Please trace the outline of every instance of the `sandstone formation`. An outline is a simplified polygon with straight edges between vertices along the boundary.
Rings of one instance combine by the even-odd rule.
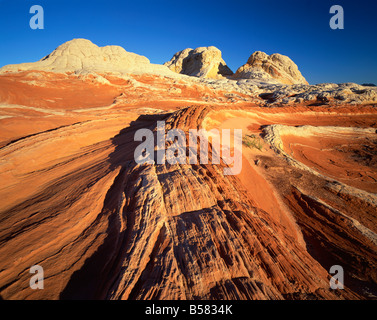
[[[164,64],[166,66],[171,70],[177,73],[184,74],[191,76],[210,78],[221,78],[225,76],[229,76],[233,74],[222,58],[220,50],[213,46],[208,47],[199,47],[194,50],[189,48],[176,53],[172,58],[172,59]]]
[[[234,77],[238,79],[242,78],[245,79],[259,79],[267,81],[275,80],[279,83],[286,84],[308,84],[307,82],[298,69],[297,65],[288,57],[280,54],[267,55],[266,53],[259,51],[255,51],[249,58],[246,64],[240,67],[236,72]]]
[[[150,63],[149,59],[143,56],[134,53],[128,52],[120,46],[112,46],[98,47],[89,40],[83,39],[74,39],[61,45],[48,55],[39,61],[32,63],[26,63],[14,65],[8,65],[1,68],[0,72],[13,72],[31,70],[36,70],[54,72],[83,72],[81,73],[97,71],[104,72],[129,73],[137,73],[166,74],[171,74],[168,69],[163,66]]]
[[[64,62],[68,53],[47,56],[41,63],[3,67],[0,76],[0,210],[0,298],[5,299],[377,299],[377,88],[353,84],[287,85],[250,79],[209,78],[181,76],[176,73],[120,72],[121,61],[102,65],[98,56],[105,55],[101,49],[83,64],[91,72],[81,72],[82,65]],[[220,164],[136,164],[134,150],[141,143],[133,139],[138,129],[149,129],[156,135],[157,121],[165,121],[166,130],[180,129],[187,133],[189,129],[242,129],[244,139],[254,139],[261,144],[245,143],[242,147],[242,171],[239,175],[225,176],[222,169],[230,166],[221,158]],[[334,264],[344,267],[344,290],[329,289],[330,269]],[[32,290],[29,285],[32,265],[42,265],[45,277],[43,290]],[[150,65],[144,58],[134,57],[135,65]],[[107,52],[108,59],[118,60]]]

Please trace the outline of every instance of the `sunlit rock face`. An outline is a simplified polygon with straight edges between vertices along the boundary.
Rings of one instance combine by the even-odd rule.
[[[94,72],[137,73],[171,74],[167,68],[161,65],[151,64],[148,58],[131,52],[127,52],[123,47],[111,45],[112,46],[99,47],[86,39],[74,39],[61,45],[48,55],[36,62],[13,65],[8,65],[0,68],[0,72],[8,72],[33,70],[37,70],[51,72],[79,72],[83,73]]]
[[[226,64],[222,57],[221,51],[213,46],[208,47],[199,47],[194,50],[189,48],[176,53],[172,58],[172,59],[164,64],[166,66],[171,70],[177,73],[184,74],[191,76],[210,78],[220,78],[232,75],[233,73]]]
[[[271,79],[275,80],[279,83],[286,84],[308,84],[308,83],[300,72],[297,66],[289,57],[279,54],[266,55],[266,53],[259,51],[255,51],[249,58],[246,64],[240,67],[235,74],[235,78],[262,79],[271,80]]]

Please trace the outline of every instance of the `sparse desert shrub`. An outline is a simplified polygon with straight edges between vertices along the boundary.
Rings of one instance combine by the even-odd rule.
[[[261,151],[262,151],[263,146],[263,142],[261,138],[253,134],[249,135],[245,135],[242,142],[244,145],[250,148],[255,148]]]

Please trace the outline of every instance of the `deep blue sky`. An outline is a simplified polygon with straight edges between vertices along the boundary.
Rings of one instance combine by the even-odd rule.
[[[327,82],[336,82],[377,83],[377,1],[353,0],[287,0],[275,1],[251,0],[243,1],[231,0],[223,1],[191,0],[187,1],[153,0],[105,0],[77,1],[67,0],[0,0],[0,66],[16,63],[37,61],[65,42],[74,38],[85,38],[100,46],[107,45],[119,45],[129,51],[144,55],[153,63],[161,64],[170,59],[174,53],[188,47],[215,46],[221,50],[225,61],[233,71],[246,62],[249,56],[255,51],[260,50],[269,54],[280,53],[289,56],[298,66],[303,75],[311,84]],[[29,28],[30,7],[36,4],[43,6],[45,13],[45,30],[33,30]],[[330,15],[329,10],[333,4],[343,5],[345,17],[345,30],[332,30],[329,26]]]

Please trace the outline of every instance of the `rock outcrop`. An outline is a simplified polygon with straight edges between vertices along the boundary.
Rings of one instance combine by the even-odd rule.
[[[240,67],[233,76],[238,79],[257,79],[269,81],[274,80],[278,83],[287,84],[309,84],[307,82],[300,72],[297,66],[289,57],[279,54],[268,55],[262,51],[257,51],[250,56],[246,64]]]
[[[82,72],[80,73],[97,72],[134,73],[166,74],[174,75],[167,67],[155,64],[151,64],[148,58],[134,53],[128,52],[123,47],[111,45],[112,46],[98,47],[89,40],[83,39],[74,39],[61,45],[48,55],[37,62],[3,66],[0,70],[0,73],[5,72],[14,72],[30,70],[34,70],[54,72]]]
[[[177,73],[203,78],[207,78],[220,79],[226,77],[232,79],[251,79],[262,82],[274,84],[308,84],[298,69],[297,65],[288,57],[280,54],[273,54],[269,56],[262,52],[258,51],[252,54],[245,65],[240,67],[234,75],[222,58],[221,51],[215,47],[210,47],[200,47],[194,50],[190,48],[185,49],[175,54],[172,59],[164,64],[171,70]]]
[[[232,75],[233,73],[222,58],[221,51],[213,46],[208,47],[200,47],[195,49],[195,50],[188,48],[176,53],[171,60],[165,63],[164,65],[174,72],[191,76],[210,78],[220,78]]]
[[[162,65],[152,64],[146,57],[127,51],[123,47],[113,45],[109,46],[99,47],[89,40],[83,39],[74,39],[61,45],[48,55],[37,62],[8,65],[0,68],[0,73],[27,71],[33,70],[62,73],[72,72],[84,74],[88,73],[145,74],[165,75],[176,79],[181,74],[206,79],[251,79],[261,82],[276,84],[308,84],[292,60],[285,56],[276,54],[269,56],[262,52],[255,52],[244,66],[240,67],[234,75],[222,58],[221,51],[214,46],[192,49],[188,48],[176,53],[171,60]]]

